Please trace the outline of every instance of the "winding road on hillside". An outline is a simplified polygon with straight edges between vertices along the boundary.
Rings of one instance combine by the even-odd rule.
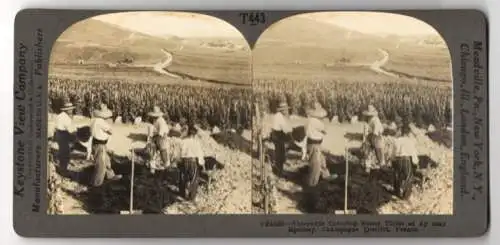
[[[401,77],[397,74],[386,70],[383,67],[389,62],[390,58],[389,54],[386,50],[379,48],[378,51],[382,54],[382,58],[373,62],[373,63],[369,64],[369,68],[373,71],[390,77],[396,77],[394,78]],[[160,74],[169,76],[175,78],[180,78],[180,76],[176,74],[170,72],[166,70],[173,62],[173,54],[162,48],[161,51],[165,56],[163,60],[153,65],[154,71]]]
[[[420,80],[434,82],[445,82],[449,81],[445,79],[439,79],[432,77],[428,77],[424,75],[416,74],[410,74],[402,72],[396,70],[392,71],[390,71],[384,68],[384,66],[390,61],[390,57],[389,52],[385,50],[380,48],[378,50],[380,54],[381,52],[382,58],[373,62],[373,63],[369,65],[371,70],[380,74],[382,74],[390,77],[399,78],[415,79]]]
[[[155,71],[161,74],[170,76],[171,77],[178,78],[181,77],[177,75],[172,73],[168,72],[165,68],[171,65],[173,61],[173,55],[169,52],[164,49],[161,49],[161,51],[166,57],[165,59],[157,63],[153,66],[154,71]]]
[[[374,61],[370,66],[370,69],[378,73],[392,77],[399,77],[397,74],[389,72],[384,69],[383,68],[384,64],[385,66],[389,60],[389,53],[385,50],[379,48],[378,50],[382,55],[383,57],[379,60]]]

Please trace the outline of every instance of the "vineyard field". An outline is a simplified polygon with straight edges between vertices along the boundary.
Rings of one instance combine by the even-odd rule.
[[[215,126],[222,128],[251,128],[252,106],[254,98],[261,103],[264,111],[269,110],[277,99],[285,98],[292,107],[292,113],[303,116],[305,108],[316,98],[328,111],[330,119],[337,115],[339,121],[347,121],[354,116],[359,116],[366,106],[370,103],[376,106],[383,121],[389,122],[408,114],[412,121],[422,127],[432,124],[439,127],[448,126],[451,121],[451,87],[427,87],[416,84],[409,84],[369,83],[362,81],[357,83],[351,82],[324,81],[320,82],[288,81],[257,81],[255,87],[220,87],[188,86],[177,84],[158,84],[132,83],[121,81],[109,81],[89,80],[51,79],[50,83],[49,98],[52,106],[57,106],[57,102],[67,97],[77,105],[77,112],[88,117],[92,109],[101,102],[107,103],[115,113],[115,117],[121,116],[124,122],[133,122],[134,118],[139,116],[144,117],[153,105],[158,105],[167,113],[169,118],[175,121],[182,117],[193,120],[208,128]]]
[[[249,88],[230,88],[218,87],[186,86],[178,84],[162,84],[132,83],[121,81],[80,80],[62,79],[51,79],[49,83],[49,107],[56,108],[65,100],[69,100],[76,105],[76,113],[85,116],[90,116],[94,108],[101,103],[106,103],[114,113],[114,118],[121,116],[124,123],[133,122],[136,117],[145,118],[148,112],[156,105],[166,112],[169,119],[178,122],[182,118],[198,123],[205,128],[216,126],[223,128],[251,128],[251,122],[252,94]]]

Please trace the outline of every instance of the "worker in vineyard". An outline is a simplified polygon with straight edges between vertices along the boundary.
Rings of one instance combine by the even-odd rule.
[[[378,116],[378,112],[373,105],[369,105],[367,110],[364,111],[363,114],[367,119],[368,126],[367,137],[366,139],[370,146],[373,151],[374,149],[376,156],[377,160],[380,166],[385,166],[385,160],[383,152],[383,146],[382,135],[384,131],[384,128]]]
[[[418,166],[419,161],[417,148],[414,140],[411,136],[412,131],[408,121],[406,119],[402,125],[400,135],[395,141],[395,155],[392,161],[392,165],[394,170],[394,177],[393,181],[394,185],[394,190],[396,195],[405,198],[410,194],[413,175],[413,165]]]
[[[188,126],[188,122],[186,118],[185,117],[181,117],[179,121],[175,126],[178,130],[180,128],[181,135],[180,137],[182,138],[186,136],[187,134]]]
[[[58,152],[57,157],[59,164],[59,166],[64,173],[67,169],[70,159],[70,155],[72,146],[75,140],[76,127],[73,122],[73,111],[75,107],[72,103],[68,102],[63,105],[60,109],[60,113],[56,116],[55,121],[55,139],[58,145]]]
[[[289,113],[288,114],[289,107],[286,102],[282,101],[278,106],[272,120],[272,125],[270,138],[274,145],[274,149],[275,153],[274,160],[279,172],[279,174],[283,174],[284,166],[285,161],[286,163],[286,144],[290,141],[292,130],[288,117]]]
[[[152,129],[148,135],[148,143],[154,143],[160,154],[161,160],[166,166],[170,166],[170,160],[168,154],[167,138],[170,130],[169,126],[164,118],[164,114],[158,106],[154,106],[152,111],[148,113],[148,116],[153,119],[153,125]]]
[[[95,169],[92,178],[92,186],[99,186],[103,184],[105,178],[109,180],[118,180],[122,178],[122,176],[115,173],[111,167],[111,160],[107,150],[107,143],[109,138],[112,134],[111,126],[106,120],[110,119],[114,115],[108,108],[105,104],[101,104],[99,109],[94,111],[94,119],[91,125],[92,143],[94,155],[95,165]]]
[[[335,174],[330,174],[326,164],[326,160],[323,154],[321,146],[323,140],[326,135],[325,126],[322,120],[327,117],[327,113],[325,109],[319,103],[315,103],[313,108],[312,108],[307,111],[308,119],[306,130],[307,149],[309,161],[309,175],[307,179],[307,183],[309,187],[313,187],[317,185],[319,181],[320,177],[324,180],[333,180],[339,177]]]
[[[180,172],[179,187],[179,191],[183,197],[193,201],[196,196],[197,191],[200,172],[200,168],[204,169],[205,162],[203,149],[197,137],[198,130],[194,124],[189,124],[187,129],[187,133],[186,137],[182,139],[181,143],[180,152],[180,162],[178,166]],[[188,192],[186,195],[186,190]]]

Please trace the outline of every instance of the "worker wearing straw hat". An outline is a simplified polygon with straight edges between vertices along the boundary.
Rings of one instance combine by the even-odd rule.
[[[373,105],[369,105],[367,110],[363,111],[363,115],[368,118],[368,133],[367,138],[369,145],[370,143],[371,148],[375,150],[376,157],[378,162],[381,166],[385,165],[385,161],[383,153],[383,149],[382,136],[384,129],[382,124],[378,116],[378,112]]]
[[[284,164],[286,161],[286,144],[289,140],[292,129],[289,123],[288,118],[288,114],[289,106],[285,101],[281,101],[276,109],[276,112],[273,117],[271,132],[271,141],[273,142],[274,146],[275,155],[274,160],[280,174],[284,173],[283,172]]]
[[[308,187],[313,187],[317,185],[319,181],[320,177],[325,180],[333,180],[337,178],[337,174],[330,174],[330,173],[326,165],[326,160],[322,152],[321,145],[326,134],[325,127],[324,123],[322,121],[327,115],[326,111],[319,103],[315,103],[314,107],[307,111],[308,119],[306,130],[307,140],[307,144],[309,159],[309,175],[307,181]]]
[[[101,104],[99,109],[94,111],[94,119],[91,124],[92,142],[93,152],[94,150],[95,168],[94,173],[92,177],[92,186],[99,186],[103,184],[105,178],[111,180],[119,180],[123,176],[115,174],[111,166],[111,160],[106,147],[108,140],[112,133],[111,126],[106,120],[110,119],[114,115],[108,108],[105,104]]]
[[[160,152],[161,159],[164,164],[170,165],[170,160],[168,154],[168,148],[166,142],[170,129],[164,117],[164,112],[161,111],[160,107],[154,106],[152,111],[147,114],[153,119],[153,126],[148,138],[148,142],[150,142],[156,145],[156,149]]]
[[[70,160],[71,146],[75,139],[74,134],[76,132],[76,128],[74,124],[72,118],[75,107],[71,102],[66,102],[60,109],[60,113],[56,116],[55,121],[55,138],[58,145],[58,151],[57,158],[59,162],[59,166],[62,171],[66,171]]]

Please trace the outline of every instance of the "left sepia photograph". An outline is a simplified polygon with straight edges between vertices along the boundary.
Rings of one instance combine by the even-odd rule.
[[[252,89],[251,84],[251,51],[245,39],[236,28],[222,20],[206,15],[181,12],[123,12],[97,16],[80,21],[67,28],[54,43],[50,57],[48,90],[48,214],[65,215],[112,214],[251,214]]]

